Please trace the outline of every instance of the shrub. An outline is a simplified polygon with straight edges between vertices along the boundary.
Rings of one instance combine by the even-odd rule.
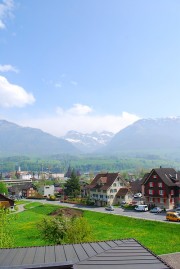
[[[14,242],[12,228],[11,223],[12,215],[9,214],[9,210],[6,210],[2,208],[0,208],[0,248],[6,248],[13,247]]]
[[[85,242],[92,241],[92,229],[90,225],[87,221],[87,220],[82,217],[78,218],[72,218],[71,221],[69,229],[67,231],[67,243],[81,243]]]
[[[78,218],[74,217],[75,218],[68,218],[63,216],[59,216],[57,217],[49,218],[45,218],[40,222],[38,226],[37,226],[43,239],[49,243],[58,244],[71,243],[75,243],[86,242],[92,240],[92,231],[90,226],[86,219],[82,217]]]
[[[53,217],[52,219],[48,218],[44,218],[40,223],[41,224],[37,226],[40,232],[40,233],[45,241],[56,244],[62,244],[66,242],[67,232],[69,221],[67,218],[61,217]]]

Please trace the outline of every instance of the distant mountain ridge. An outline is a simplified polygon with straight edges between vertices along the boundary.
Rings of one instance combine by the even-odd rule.
[[[3,157],[3,155],[35,155],[39,156],[55,154],[62,154],[66,153],[73,154],[77,154],[78,150],[69,142],[62,139],[46,133],[39,129],[27,127],[22,127],[14,123],[9,122],[5,120],[0,120],[0,153]]]
[[[149,119],[143,119],[139,120],[125,128],[116,134],[112,139],[107,146],[103,148],[103,152],[119,153],[120,152],[142,152],[140,151],[153,152],[161,151],[168,152],[179,152],[180,156],[180,116],[175,118],[171,118]]]
[[[173,157],[177,155],[180,159],[180,117],[176,118],[146,119],[139,120],[120,131],[114,135],[113,133],[105,131],[100,133],[94,132],[90,134],[83,134],[79,132],[73,131],[68,132],[64,137],[59,138],[44,132],[42,130],[28,127],[22,127],[16,124],[4,120],[0,120],[0,156],[27,155],[42,156],[49,155],[64,154],[77,155],[81,153],[90,153],[95,155],[99,154],[114,155],[123,153],[127,156],[137,153],[158,153],[163,152],[168,154]]]
[[[114,135],[114,133],[106,131],[100,132],[101,133],[96,132],[88,133],[84,134],[76,131],[71,130],[73,131],[69,131],[65,136],[61,137],[69,142],[70,142],[81,151],[87,153],[93,152],[94,151],[108,144]]]

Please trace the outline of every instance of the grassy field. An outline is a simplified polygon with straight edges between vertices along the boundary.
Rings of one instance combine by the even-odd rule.
[[[103,240],[110,240],[130,238],[134,238],[147,247],[152,251],[157,254],[163,254],[175,252],[180,252],[180,224],[166,223],[136,219],[120,216],[108,214],[89,211],[84,211],[84,216],[92,226],[93,232],[94,241]],[[59,207],[54,205],[44,205],[38,202],[30,203],[25,205],[26,211],[16,214],[15,218],[12,224],[14,231],[15,246],[41,246],[48,244],[40,238],[38,231],[37,226],[40,220]]]

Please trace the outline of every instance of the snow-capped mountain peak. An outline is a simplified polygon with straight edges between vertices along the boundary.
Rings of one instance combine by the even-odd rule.
[[[98,133],[99,132],[86,133],[82,133],[75,131],[70,130],[64,137],[61,137],[69,142],[70,142],[79,149],[84,152],[92,152],[98,149],[103,146],[107,145],[110,141],[114,135],[112,132],[105,131]]]

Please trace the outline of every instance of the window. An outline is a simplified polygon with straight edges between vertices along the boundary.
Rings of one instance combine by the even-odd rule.
[[[116,187],[116,183],[113,183],[113,186]]]
[[[110,189],[110,193],[113,193],[113,189]]]
[[[114,193],[118,192],[117,191],[117,189],[114,189]]]
[[[162,182],[159,182],[158,185],[159,188],[162,188]]]
[[[100,198],[103,198],[103,195],[100,195]]]
[[[112,195],[110,195],[110,198],[113,199],[115,197]]]
[[[153,190],[149,189],[149,195],[152,195],[153,194]]]
[[[170,194],[173,195],[174,195],[174,190],[171,190]]]
[[[159,190],[159,195],[164,195],[164,191],[163,190]]]
[[[153,203],[151,202],[153,202],[153,198],[150,197],[149,200],[149,202]]]
[[[153,178],[157,178],[157,175],[153,175]]]
[[[154,185],[154,183],[153,182],[149,182],[149,187],[153,187]]]
[[[106,190],[103,190],[103,193],[106,193]]]
[[[160,203],[163,203],[164,205],[164,199],[162,198],[160,198]]]

